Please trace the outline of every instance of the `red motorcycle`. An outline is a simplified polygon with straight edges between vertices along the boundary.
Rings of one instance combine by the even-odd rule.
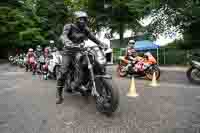
[[[46,63],[42,65],[42,74],[44,79],[47,80],[48,78],[48,63],[47,65]]]
[[[153,62],[151,57],[150,59],[149,59],[141,57],[137,56],[139,57],[136,57],[136,62],[135,62],[130,65],[130,61],[125,57],[119,57],[119,62],[117,68],[117,72],[120,77],[124,77],[128,75],[133,75],[139,77],[145,77],[149,80],[152,80],[154,71],[156,75],[156,79],[159,79],[160,77],[160,70],[157,64],[156,60],[153,59]]]

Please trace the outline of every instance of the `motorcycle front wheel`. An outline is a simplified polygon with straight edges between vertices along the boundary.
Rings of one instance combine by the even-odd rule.
[[[96,97],[96,107],[98,111],[107,115],[110,115],[116,111],[118,107],[119,103],[119,91],[115,84],[109,79],[97,78],[95,79],[97,91],[98,92],[100,96],[98,97]]]
[[[200,70],[194,67],[190,67],[192,68],[189,68],[187,72],[187,77],[188,79],[191,83],[198,84],[199,86],[200,82]]]
[[[160,77],[160,72],[161,74],[159,67],[157,66],[153,66],[145,72],[146,76],[146,77],[148,80],[152,80],[153,79],[153,75],[155,72],[156,78],[157,81]]]

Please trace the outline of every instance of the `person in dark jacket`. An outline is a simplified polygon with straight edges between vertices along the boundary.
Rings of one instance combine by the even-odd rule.
[[[57,96],[56,104],[61,104],[63,101],[63,95],[62,97],[64,85],[66,77],[66,75],[70,70],[69,71],[69,66],[72,61],[78,57],[80,57],[80,53],[74,52],[69,49],[73,48],[74,46],[78,46],[86,40],[89,39],[91,40],[99,46],[103,48],[104,48],[105,45],[101,42],[92,34],[87,26],[88,17],[86,13],[82,11],[78,11],[74,13],[74,14],[76,22],[73,24],[66,24],[63,29],[63,32],[61,36],[62,43],[64,44],[63,50],[62,63],[62,64],[59,76],[58,75],[57,86]],[[72,88],[75,88],[79,87],[83,89],[87,89],[81,84],[81,80],[80,80],[73,84],[72,83]],[[80,75],[80,79],[83,79],[83,73],[81,70]],[[68,90],[71,91],[73,90]]]

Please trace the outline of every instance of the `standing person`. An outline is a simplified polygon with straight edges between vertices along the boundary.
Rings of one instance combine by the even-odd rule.
[[[66,24],[64,27],[63,32],[61,36],[61,39],[64,45],[63,49],[64,51],[62,58],[62,64],[60,74],[60,76],[58,76],[57,85],[57,91],[58,95],[57,99],[56,104],[61,104],[63,101],[63,95],[62,97],[64,84],[66,77],[67,73],[70,71],[69,68],[70,63],[80,55],[80,53],[75,52],[71,51],[71,47],[72,48],[75,46],[79,46],[79,44],[84,42],[85,40],[90,39],[101,47],[104,47],[104,44],[99,41],[94,35],[92,35],[87,26],[88,18],[87,13],[80,11],[74,13],[75,18],[76,22],[73,24]],[[86,88],[82,85],[81,84],[81,80],[78,81],[72,85],[72,88],[75,88],[80,86],[83,90],[84,89]],[[80,75],[80,79],[83,79],[83,73],[81,70]]]

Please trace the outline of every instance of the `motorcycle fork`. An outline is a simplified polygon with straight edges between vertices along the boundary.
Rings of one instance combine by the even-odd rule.
[[[97,91],[96,87],[95,78],[92,65],[89,59],[88,55],[86,55],[86,57],[88,64],[88,68],[90,72],[91,76],[90,74],[91,78],[93,87],[92,90],[92,95],[98,97],[100,96],[98,92]]]

